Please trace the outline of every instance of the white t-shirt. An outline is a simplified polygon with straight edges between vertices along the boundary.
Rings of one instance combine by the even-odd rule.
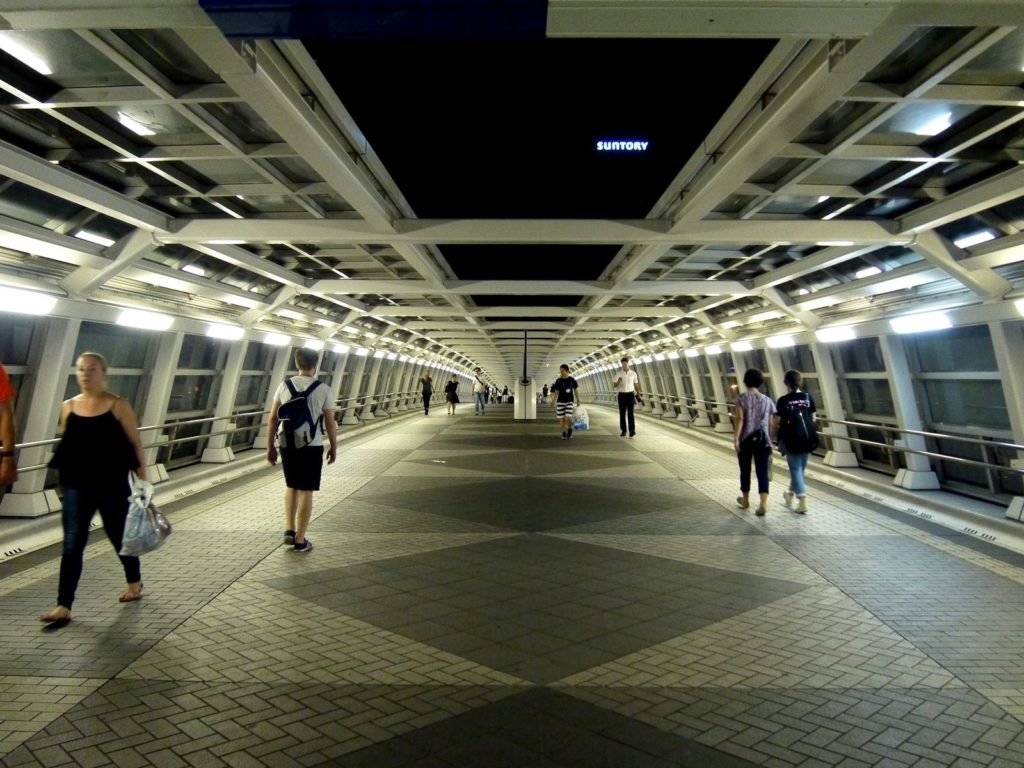
[[[488,389],[487,385],[478,378],[474,378],[473,393],[482,393],[487,391]]]
[[[330,386],[323,382],[307,397],[307,404],[315,420],[319,414],[324,413],[324,420],[332,417],[330,405]],[[299,392],[304,392],[316,379],[308,376],[297,375],[290,378],[293,385]],[[277,402],[282,404],[292,399],[291,393],[283,381],[276,390],[274,398]],[[324,440],[325,428],[319,426],[310,444],[310,446],[324,446]]]
[[[624,371],[620,369],[616,374],[613,374],[613,383],[621,378],[621,383],[615,386],[615,391],[619,393],[627,393],[635,391],[635,386],[638,382],[638,374],[633,370]]]

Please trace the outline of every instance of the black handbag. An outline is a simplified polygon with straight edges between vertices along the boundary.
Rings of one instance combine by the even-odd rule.
[[[740,445],[741,450],[750,453],[760,453],[766,450],[770,451],[771,447],[768,435],[763,429],[758,429],[743,438]]]

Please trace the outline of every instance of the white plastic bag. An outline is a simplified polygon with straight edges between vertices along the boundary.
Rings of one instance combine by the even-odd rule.
[[[171,525],[152,501],[154,488],[152,483],[139,479],[133,472],[128,474],[131,487],[131,494],[128,498],[129,506],[120,553],[123,556],[137,556],[158,549],[171,532]]]
[[[581,406],[574,412],[574,419],[573,428],[577,430],[584,430],[589,429],[589,415],[585,406]]]

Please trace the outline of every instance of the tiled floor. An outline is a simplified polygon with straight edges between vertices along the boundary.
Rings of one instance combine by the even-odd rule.
[[[72,624],[42,630],[36,618],[54,599],[59,550],[3,575],[0,585],[0,752],[4,766],[549,766],[580,767],[883,766],[1020,768],[1024,763],[1024,557],[816,486],[807,517],[787,511],[777,487],[765,519],[735,508],[736,470],[730,459],[643,420],[636,440],[621,439],[612,412],[592,408],[593,428],[563,442],[546,408],[536,424],[516,424],[508,407],[491,407],[486,415],[410,417],[345,450],[325,476],[310,534],[317,548],[301,556],[280,545],[282,480],[277,471],[260,472],[171,509],[176,532],[165,549],[144,557],[145,598],[136,604],[118,604],[119,565],[100,535],[91,546]]]

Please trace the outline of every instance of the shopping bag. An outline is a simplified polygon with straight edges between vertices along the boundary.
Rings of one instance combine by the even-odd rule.
[[[577,430],[584,430],[589,429],[589,415],[587,409],[583,406],[581,406],[575,411],[574,418],[573,428]]]
[[[171,525],[152,501],[153,484],[139,478],[133,473],[128,473],[132,491],[129,497],[129,510],[127,516],[120,555],[125,556],[136,556],[159,549],[171,532]]]

